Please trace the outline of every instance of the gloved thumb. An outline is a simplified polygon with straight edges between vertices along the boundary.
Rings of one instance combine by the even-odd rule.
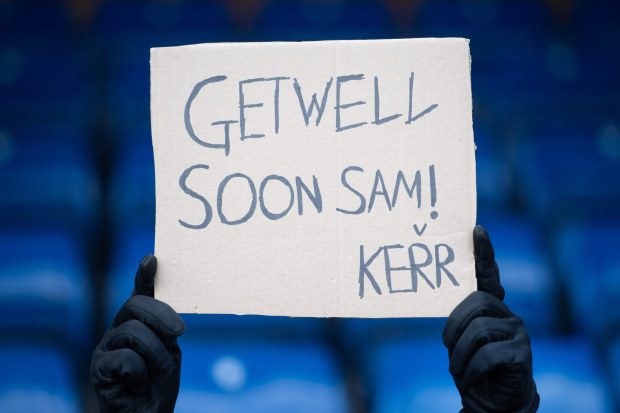
[[[144,295],[150,297],[154,297],[154,280],[157,268],[157,261],[155,255],[149,254],[142,259],[139,265],[135,278],[135,288],[131,296],[140,295]]]
[[[475,266],[478,290],[491,294],[500,300],[503,300],[505,296],[505,291],[500,282],[499,271],[498,267],[495,261],[494,250],[488,234],[486,230],[479,225],[474,228],[473,236],[474,246]]]

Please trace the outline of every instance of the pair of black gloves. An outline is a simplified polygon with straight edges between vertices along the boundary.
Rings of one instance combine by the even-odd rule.
[[[473,233],[476,275],[479,290],[470,295],[454,309],[447,321],[443,333],[443,342],[448,349],[449,369],[462,398],[463,412],[535,412],[540,401],[532,375],[532,357],[529,337],[522,321],[502,302],[505,292],[499,281],[499,271],[495,261],[493,248],[485,229],[478,225]],[[170,306],[153,298],[157,263],[154,255],[148,255],[140,263],[135,280],[135,291],[116,316],[111,327],[94,350],[90,368],[91,382],[97,395],[101,412],[172,412],[178,395],[180,380],[181,354],[176,338],[185,331],[184,321]]]

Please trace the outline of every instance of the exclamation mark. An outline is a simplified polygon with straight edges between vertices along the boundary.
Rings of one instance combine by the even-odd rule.
[[[431,207],[435,207],[437,199],[435,171],[434,165],[430,165],[429,168],[430,193],[431,203]],[[433,211],[429,214],[432,219],[436,219],[438,217],[438,213],[437,211]]]

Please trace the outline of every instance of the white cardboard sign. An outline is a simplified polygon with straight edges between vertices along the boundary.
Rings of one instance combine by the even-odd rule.
[[[326,317],[388,317],[445,316],[476,287],[472,239],[476,213],[475,171],[469,45],[465,38],[280,43],[208,44],[151,49],[151,116],[156,179],[156,232],[155,251],[158,261],[155,295],[181,313],[226,313]]]

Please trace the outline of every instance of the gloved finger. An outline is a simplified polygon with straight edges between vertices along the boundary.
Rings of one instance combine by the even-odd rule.
[[[515,317],[507,318],[478,317],[472,320],[460,337],[455,345],[450,358],[449,370],[452,375],[458,377],[462,376],[472,357],[480,348],[491,343],[501,341],[511,340],[518,331],[521,324],[520,320]]]
[[[449,316],[443,331],[442,337],[444,345],[448,348],[450,354],[459,338],[474,318],[481,317],[486,317],[505,318],[512,315],[508,307],[493,295],[479,291],[475,291],[462,301],[452,312]]]
[[[157,268],[157,261],[155,255],[149,254],[142,259],[139,265],[135,278],[135,288],[131,296],[142,295],[150,297],[154,297],[154,280]]]
[[[147,363],[150,369],[155,373],[169,373],[175,366],[174,361],[168,350],[158,336],[145,325],[137,320],[129,320],[107,334],[104,345],[105,350],[114,350],[122,348],[130,348],[140,355]]]
[[[128,300],[120,309],[113,322],[112,326],[117,327],[126,322],[133,319],[139,320],[151,328],[158,334],[162,336],[171,336],[176,337],[181,335],[185,329],[185,325],[184,321],[168,304],[150,297],[142,295],[135,295]]]
[[[478,290],[486,292],[495,296],[500,300],[503,300],[505,296],[505,291],[500,282],[499,270],[495,260],[494,250],[488,234],[486,230],[479,225],[474,228],[473,238],[474,247],[475,266]]]
[[[141,356],[129,348],[116,349],[116,350],[100,352],[97,356],[97,361],[93,365],[91,373],[94,386],[98,388],[112,386],[121,384],[125,382],[133,393],[138,394],[144,394],[148,392],[149,386],[149,380],[147,364]]]
[[[532,359],[531,350],[527,342],[524,342],[521,337],[516,337],[510,340],[496,342],[488,344],[480,348],[471,358],[462,376],[461,382],[463,387],[470,387],[474,386],[487,377],[494,370],[506,367],[521,372],[520,375],[529,375],[529,367]]]

